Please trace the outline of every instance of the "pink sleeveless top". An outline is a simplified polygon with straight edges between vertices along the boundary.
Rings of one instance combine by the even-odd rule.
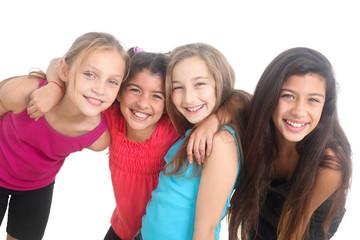
[[[72,152],[80,151],[95,142],[104,132],[107,128],[107,123],[105,118],[102,114],[101,123],[92,131],[80,136],[74,137],[68,137],[57,132],[49,125],[43,116],[37,122],[29,117],[25,108],[21,113],[15,114],[11,112],[6,113],[0,120],[0,186],[6,188],[14,190],[31,190],[41,188],[46,186],[53,182],[65,159]],[[46,84],[46,80],[40,79],[39,86],[40,87]]]
[[[132,142],[126,138],[126,121],[121,114],[119,104],[115,103],[105,112],[111,136],[111,144],[109,148],[110,154],[110,158],[109,162],[112,182],[116,203],[116,207],[111,218],[111,224],[116,234],[123,240],[132,240],[135,234],[140,230],[142,217],[145,213],[146,206],[151,197],[151,193],[157,186],[159,178],[159,174],[165,164],[164,157],[168,150],[179,137],[168,116],[164,115],[158,122],[155,130],[150,139],[144,142]]]

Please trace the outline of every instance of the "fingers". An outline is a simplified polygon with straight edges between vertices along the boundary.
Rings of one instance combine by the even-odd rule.
[[[190,136],[189,141],[187,147],[187,155],[189,163],[192,164],[195,156],[196,163],[197,162],[200,166],[203,162],[204,163],[206,156],[206,148],[207,140],[203,138],[197,137],[196,134],[194,134]]]
[[[189,141],[187,147],[187,155],[189,163],[190,164],[192,164],[194,160],[194,156],[196,161],[199,165],[202,163],[201,156],[199,150],[199,140],[194,137],[194,135],[191,135],[189,139]]]
[[[194,140],[193,149],[193,154],[197,163],[200,165],[202,161],[201,158],[201,156],[199,148],[200,144],[200,140],[195,138]]]
[[[199,151],[201,164],[204,163],[206,156],[206,147],[207,149],[206,143],[207,145],[206,139],[202,138],[201,140],[200,138],[199,147]]]
[[[189,141],[187,147],[187,155],[189,164],[192,164],[193,162],[193,144],[194,140],[192,136],[189,139]]]
[[[37,101],[35,96],[34,98],[34,93],[33,93],[30,98],[30,100],[27,108],[27,112],[31,119],[38,120],[42,115],[43,117],[44,113],[40,107],[39,108]]]
[[[213,143],[213,136],[209,136],[206,140],[206,156],[209,156],[211,154]]]

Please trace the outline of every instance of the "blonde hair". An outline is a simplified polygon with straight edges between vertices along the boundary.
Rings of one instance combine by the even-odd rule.
[[[96,50],[102,49],[103,50],[115,50],[119,52],[126,64],[125,76],[122,78],[125,79],[128,73],[129,65],[129,57],[127,53],[117,39],[112,35],[107,33],[97,32],[89,32],[82,35],[76,39],[70,48],[64,56],[65,61],[70,70],[73,66],[76,74],[77,74],[87,58],[90,54]]]

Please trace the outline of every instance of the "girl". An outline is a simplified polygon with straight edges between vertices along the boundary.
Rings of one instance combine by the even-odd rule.
[[[245,160],[238,186],[231,200],[229,231],[230,239],[238,239],[237,235],[239,227],[241,231],[241,239],[279,239],[283,240],[302,239],[328,239],[335,233],[342,217],[351,174],[350,145],[339,123],[336,108],[336,85],[331,64],[321,53],[307,48],[294,48],[283,52],[273,60],[265,70],[257,85],[249,111],[244,141],[244,152]]]
[[[8,205],[7,239],[41,239],[44,233],[49,214],[55,177],[69,154],[87,148],[96,151],[100,151],[106,148],[109,143],[110,139],[106,121],[101,112],[111,106],[117,95],[121,83],[126,74],[126,68],[128,57],[123,48],[113,36],[105,33],[93,33],[83,34],[76,40],[60,62],[59,73],[61,80],[65,83],[67,90],[60,102],[50,111],[38,121],[34,121],[27,116],[26,107],[29,102],[30,94],[36,89],[45,84],[45,75],[41,72],[32,72],[28,76],[16,77],[3,81],[0,85],[0,129],[1,133],[0,144],[0,216],[1,222]]]
[[[167,61],[167,57],[163,54],[140,52],[136,48],[128,50],[132,56],[129,75],[123,83],[116,102],[105,114],[107,118],[112,139],[109,149],[110,156],[109,161],[112,182],[116,204],[111,220],[111,226],[104,240],[114,240],[118,239],[131,240],[141,227],[141,219],[145,212],[146,203],[150,200],[152,191],[157,186],[159,174],[165,164],[163,158],[169,148],[179,137],[168,116],[164,114],[165,102],[164,81]]]
[[[249,95],[234,91],[235,74],[223,55],[217,49],[202,43],[198,43],[178,47],[171,52],[166,79],[166,109],[177,130],[183,137],[173,145],[165,156],[166,166],[164,171],[160,173],[158,186],[154,191],[146,209],[146,214],[143,218],[141,232],[137,239],[219,239],[220,220],[224,217],[230,196],[232,192],[240,165],[240,157],[239,142],[233,122],[214,135],[212,151],[202,167],[195,163],[190,165],[187,159],[186,147],[192,128],[200,123],[219,108],[227,99],[237,94],[244,104],[249,100]],[[229,113],[229,118],[240,122],[241,116],[235,114],[231,106],[227,105],[222,109]]]
[[[128,51],[131,58],[129,75],[123,82],[116,102],[105,112],[111,136],[111,143],[109,149],[109,162],[114,193],[116,202],[116,206],[111,219],[111,226],[105,237],[106,240],[131,240],[141,227],[141,219],[145,212],[146,205],[150,199],[152,190],[156,188],[160,173],[165,163],[163,158],[170,147],[179,137],[168,116],[165,112],[165,98],[164,85],[165,75],[168,58],[163,54],[144,52],[137,47]],[[219,122],[214,116],[203,124],[197,133],[194,143],[200,142],[199,138],[206,142],[211,140]],[[50,66],[47,76],[56,80],[57,76],[53,67],[54,62]],[[34,105],[38,104],[47,107],[34,100]],[[30,111],[36,111],[36,107]]]

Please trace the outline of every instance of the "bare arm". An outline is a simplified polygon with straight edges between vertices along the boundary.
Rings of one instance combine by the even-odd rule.
[[[30,94],[38,87],[39,82],[38,78],[32,77],[23,76],[21,77],[17,77],[5,80],[0,85],[0,118],[7,112],[11,111],[15,113],[19,113],[25,109],[28,103],[30,98]]]
[[[238,154],[235,140],[231,134],[227,131],[221,131],[216,134],[214,138],[212,151],[206,162],[205,162],[201,173],[201,177],[196,206],[196,211],[194,233],[193,239],[199,240],[204,239],[215,239],[215,230],[221,219],[221,216],[236,179],[238,164]]]

